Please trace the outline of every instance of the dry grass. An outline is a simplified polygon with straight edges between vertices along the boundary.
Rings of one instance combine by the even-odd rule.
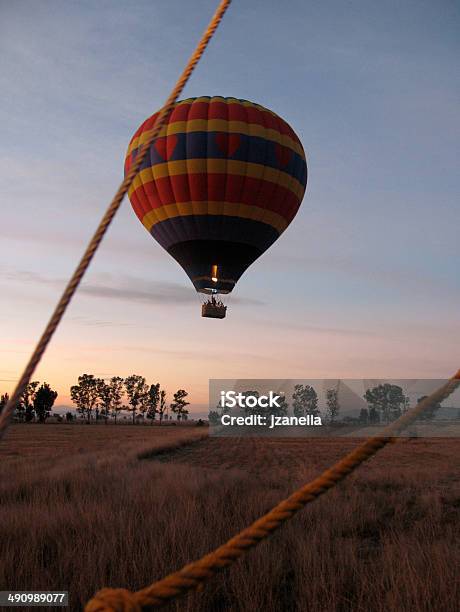
[[[79,610],[96,589],[106,585],[138,589],[219,545],[356,444],[353,440],[196,439],[204,433],[199,428],[97,427],[59,426],[15,426],[0,451],[0,542],[0,589],[69,589],[74,610]],[[456,440],[418,440],[391,445],[342,485],[301,513],[272,538],[212,582],[202,591],[170,605],[170,610],[251,612],[330,611],[454,611],[459,599],[456,570],[460,558],[455,543],[460,497],[456,476],[460,447]],[[137,460],[139,454],[153,454],[151,459]]]

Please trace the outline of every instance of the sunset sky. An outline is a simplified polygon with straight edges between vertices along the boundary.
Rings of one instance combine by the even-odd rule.
[[[142,374],[151,382],[160,381],[171,395],[179,386],[188,390],[195,410],[206,404],[209,378],[445,378],[459,368],[460,322],[459,160],[460,88],[458,73],[460,5],[450,0],[290,2],[234,0],[221,26],[182,96],[221,95],[253,100],[275,111],[290,123],[304,144],[309,168],[309,183],[299,214],[280,240],[246,272],[228,301],[229,311],[225,321],[201,319],[199,298],[182,269],[143,229],[126,199],[33,379],[49,381],[59,392],[58,404],[69,404],[69,388],[83,371],[101,376]],[[208,0],[82,1],[0,1],[0,118],[3,133],[0,140],[2,220],[0,227],[0,393],[11,390],[102,213],[121,180],[125,150],[138,125],[163,104],[217,4]]]

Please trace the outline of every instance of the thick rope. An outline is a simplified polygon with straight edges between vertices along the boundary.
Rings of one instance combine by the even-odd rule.
[[[399,433],[412,423],[426,410],[433,405],[446,399],[460,384],[460,369],[453,378],[393,423],[383,429],[380,435],[370,438],[315,479],[299,489],[225,544],[198,560],[187,565],[180,570],[141,590],[134,593],[124,589],[102,589],[86,605],[85,612],[142,612],[163,606],[168,602],[190,591],[199,589],[203,583],[212,577],[220,570],[234,563],[245,553],[270,535],[306,505],[319,497],[335,486],[365,461],[373,456]]]
[[[104,215],[96,231],[88,245],[77,267],[65,289],[12,395],[0,414],[0,441],[5,433],[13,413],[24,393],[37,366],[41,359],[68,306],[95,254],[110,224],[118,210],[152,144],[166,123],[171,112],[177,100],[215,32],[232,0],[221,0],[220,4],[176,84],[160,112],[150,135],[138,153],[130,170],[124,179]]]

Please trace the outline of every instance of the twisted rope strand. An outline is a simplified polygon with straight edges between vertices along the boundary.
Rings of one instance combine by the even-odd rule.
[[[4,435],[12,415],[29,383],[31,378],[81,281],[93,258],[109,226],[120,206],[152,144],[166,123],[174,105],[209,43],[232,0],[222,0],[180,77],[159,114],[150,135],[138,153],[132,166],[114,196],[87,247],[77,267],[67,285],[45,329],[29,360],[23,373],[10,399],[0,414],[0,441]]]
[[[372,437],[360,445],[319,476],[296,491],[251,525],[224,544],[200,559],[187,565],[180,570],[137,592],[131,592],[125,589],[101,589],[87,604],[84,612],[143,612],[160,607],[191,590],[199,588],[219,571],[235,562],[245,553],[271,534],[300,510],[338,484],[365,461],[373,456],[431,406],[448,398],[460,384],[460,369],[456,375],[396,421],[383,429],[380,435]]]

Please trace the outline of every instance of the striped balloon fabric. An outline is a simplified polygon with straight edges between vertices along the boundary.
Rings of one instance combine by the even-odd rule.
[[[306,188],[307,168],[304,151],[298,137],[287,123],[270,110],[249,101],[219,97],[189,98],[177,103],[165,127],[151,148],[129,192],[129,198],[138,217],[149,232],[182,266],[198,291],[229,293],[244,272],[283,232],[297,213]],[[130,143],[125,160],[125,173],[129,169],[139,149],[145,141],[156,119],[156,114],[146,120],[135,133]]]

